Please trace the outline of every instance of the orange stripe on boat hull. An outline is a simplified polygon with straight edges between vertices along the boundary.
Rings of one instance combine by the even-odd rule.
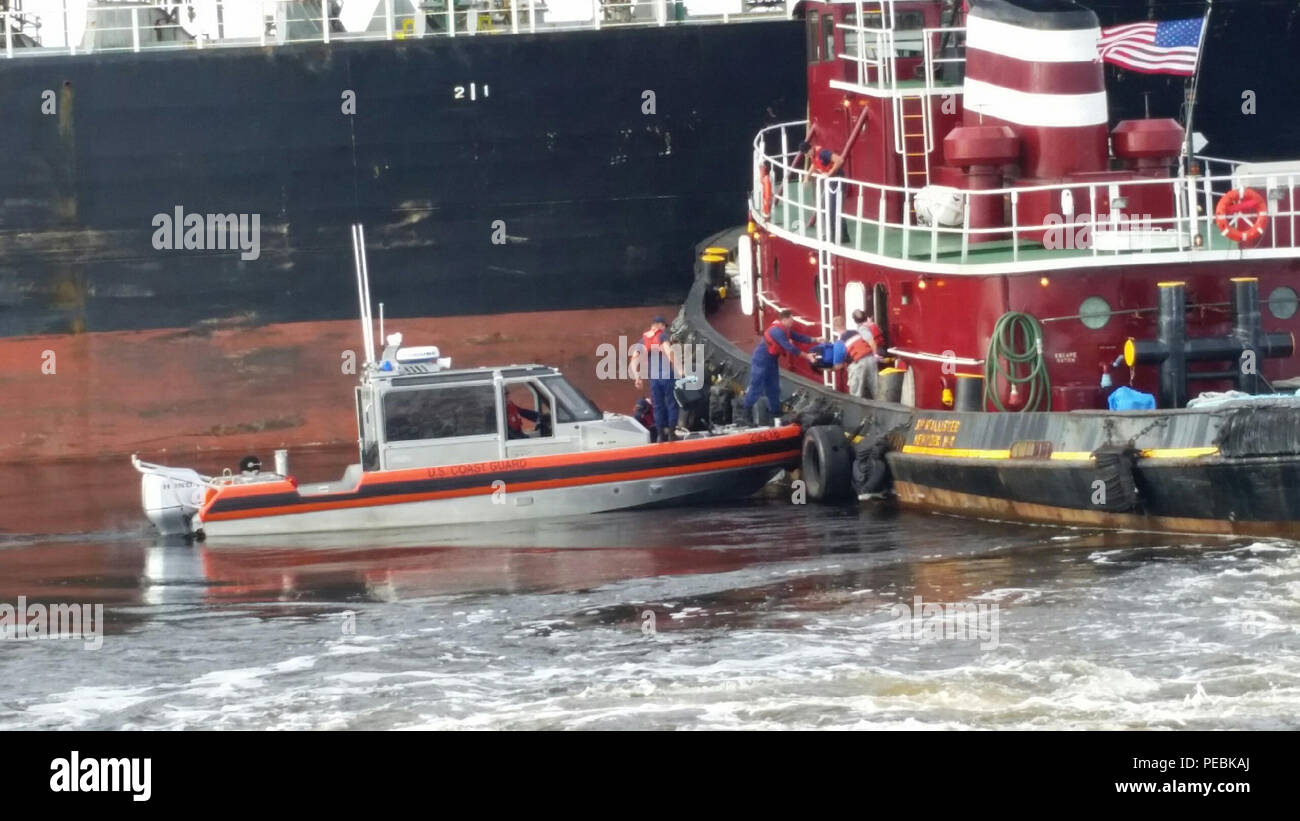
[[[767,464],[775,467],[789,462],[798,456],[799,451],[793,449],[787,452],[706,462],[688,465],[520,483],[510,485],[511,492],[544,490],[585,485],[596,485],[619,481],[630,481],[707,472]],[[487,495],[497,490],[490,484],[454,490],[412,494],[398,494],[375,498],[345,499],[217,513],[209,515],[201,512],[200,521],[211,522],[388,505]],[[270,486],[282,492],[285,483],[276,482]],[[220,493],[208,501],[205,512],[218,497]],[[423,474],[422,470],[413,473]],[[413,471],[400,471],[409,474]]]

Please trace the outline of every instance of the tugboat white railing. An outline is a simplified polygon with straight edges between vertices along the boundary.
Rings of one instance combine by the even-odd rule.
[[[786,18],[784,5],[743,0],[467,0],[378,0],[373,4],[342,3],[335,15],[328,0],[314,4],[284,0],[191,0],[179,3],[91,3],[56,0],[54,13],[44,15],[22,10],[0,10],[3,52],[6,58],[95,52],[280,45],[292,43],[410,39],[501,34],[540,33],[589,29],[725,23]],[[164,20],[157,17],[173,9],[177,14]],[[93,45],[94,39],[108,40],[108,45]]]
[[[888,0],[855,0],[854,9],[848,22],[840,22],[836,27],[841,31],[845,49],[836,56],[855,66],[856,85],[861,88],[871,87],[880,92],[892,87],[895,49],[893,42],[894,19],[892,2]],[[867,17],[871,18],[877,25],[867,25]]]
[[[895,96],[901,92],[911,95],[922,93],[927,95],[961,93],[960,85],[935,85],[934,80],[937,70],[946,65],[960,65],[965,63],[964,48],[965,26],[946,26],[899,29],[893,0],[852,0],[853,9],[835,26],[841,33],[844,46],[836,57],[852,66],[851,81],[831,81],[833,87],[873,96]],[[897,66],[900,48],[918,52],[923,62],[924,76],[916,78],[914,86],[907,86],[908,78],[900,78]],[[947,37],[954,38],[947,50],[942,44]]]
[[[985,273],[981,265],[1005,273],[1114,266],[1118,256],[1133,264],[1224,259],[1300,257],[1300,162],[1258,165],[1207,157],[1195,157],[1203,172],[1196,175],[1007,187],[960,191],[965,215],[961,226],[919,225],[909,219],[914,189],[840,178],[833,204],[840,218],[829,225],[826,179],[793,164],[806,131],[806,122],[775,125],[758,132],[753,147],[755,181],[762,163],[769,163],[773,181],[771,212],[765,217],[756,184],[750,210],[757,225],[817,252],[877,263],[892,259],[918,271],[942,269],[954,273]],[[1254,247],[1243,247],[1222,237],[1214,217],[1218,199],[1230,190],[1252,188],[1264,196],[1269,227]],[[1073,218],[1044,222],[1020,214],[1021,198],[1044,191],[1058,204],[1068,192],[1075,205]],[[1175,213],[1159,217],[1124,213],[1128,196],[1147,186],[1167,188]],[[1007,224],[989,227],[970,226],[971,205],[984,196],[1009,205]],[[979,252],[997,247],[1010,254],[994,260]],[[1043,241],[1047,229],[1062,241],[1056,247]],[[1088,240],[1081,246],[1075,241],[1080,235]],[[891,211],[905,216],[890,220]],[[825,269],[819,257],[819,274]]]

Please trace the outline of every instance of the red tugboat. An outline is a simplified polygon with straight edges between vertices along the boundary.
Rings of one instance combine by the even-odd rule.
[[[829,340],[857,308],[874,316],[886,338],[876,394],[870,401],[846,398],[843,370],[812,371],[806,362],[787,363],[782,386],[797,402],[832,400],[836,422],[856,441],[858,492],[891,488],[904,505],[996,518],[1165,531],[1300,535],[1300,402],[1282,378],[1297,373],[1296,352],[1300,162],[1247,163],[1199,157],[1184,126],[1171,119],[1109,120],[1103,59],[1141,70],[1194,75],[1209,17],[1102,29],[1094,12],[1068,0],[810,2],[796,4],[807,26],[809,120],[768,127],[754,139],[749,228],[735,239],[736,289],[749,322],[740,324],[731,303],[708,319],[690,303],[684,313],[689,332],[712,345],[713,361],[741,384],[755,336],[788,308],[808,335]],[[843,489],[847,469],[825,430],[807,439],[805,464],[830,496]]]

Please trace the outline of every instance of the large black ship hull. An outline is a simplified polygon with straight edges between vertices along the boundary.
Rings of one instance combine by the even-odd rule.
[[[761,125],[803,116],[805,93],[800,24],[777,21],[506,36],[490,36],[0,60],[0,158],[0,336],[177,327],[230,316],[261,323],[343,319],[356,314],[348,223],[366,224],[374,294],[392,316],[441,316],[676,303],[689,286],[680,272],[698,236],[736,221],[750,183],[743,149]],[[231,250],[157,249],[158,215],[170,215],[258,214],[261,228],[256,260]]]

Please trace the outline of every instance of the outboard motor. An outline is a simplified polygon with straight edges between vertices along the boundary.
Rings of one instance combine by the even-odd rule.
[[[201,475],[194,470],[181,468],[169,468],[141,463],[135,460],[136,467],[142,472],[141,490],[144,513],[162,536],[187,536],[193,534],[192,519],[201,507],[205,496],[205,483]]]

